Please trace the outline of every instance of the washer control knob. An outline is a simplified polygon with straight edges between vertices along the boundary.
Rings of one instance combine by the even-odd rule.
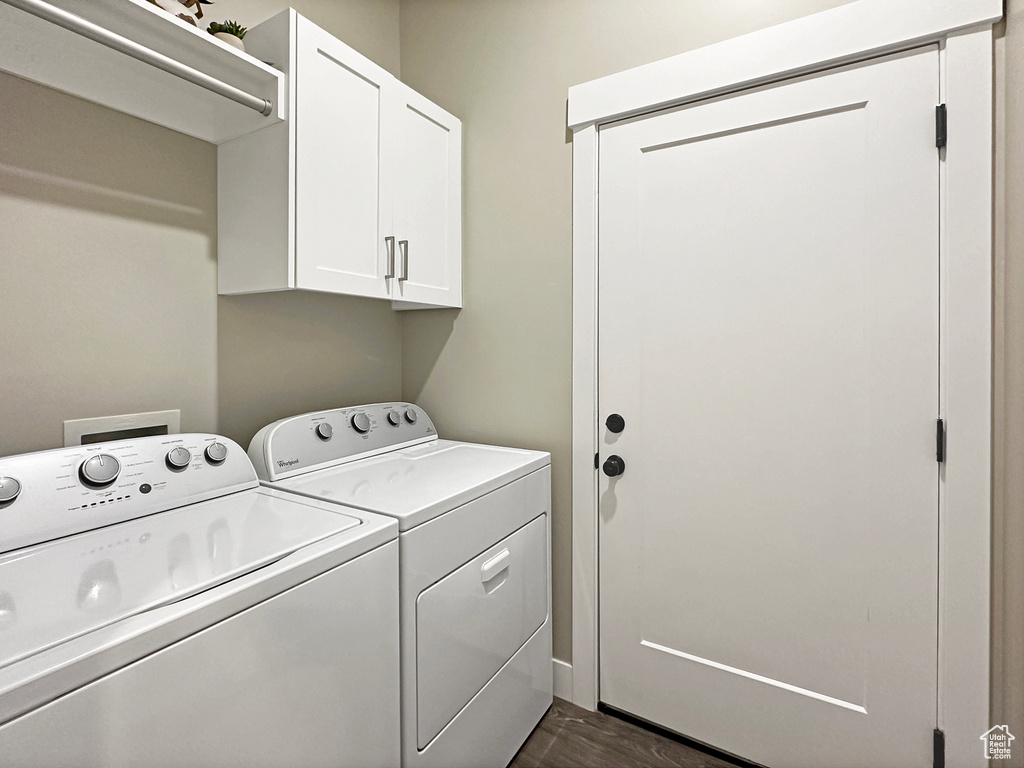
[[[389,411],[387,414],[387,420],[389,424],[396,427],[400,425],[401,421],[401,414],[396,411]]]
[[[213,442],[206,447],[204,454],[207,461],[212,464],[221,464],[226,459],[228,451],[226,446],[222,443],[218,442]]]
[[[362,434],[368,433],[371,427],[369,417],[364,413],[358,413],[351,417],[351,425],[356,431]]]
[[[192,459],[192,454],[188,449],[182,446],[177,446],[169,451],[166,456],[167,465],[173,470],[181,470],[187,467],[190,463]]]
[[[19,481],[12,477],[6,477],[0,476],[0,505],[8,504],[13,502],[17,498],[21,491],[22,487]]]
[[[333,435],[333,429],[332,425],[326,422],[322,422],[317,425],[315,430],[317,437],[325,441],[330,440]]]
[[[108,485],[114,482],[118,476],[121,468],[119,461],[114,457],[108,454],[97,454],[84,461],[80,467],[80,478],[87,485],[100,487]]]
[[[414,424],[417,422],[418,416],[415,410],[411,408],[405,410],[404,415],[406,421],[410,424]]]

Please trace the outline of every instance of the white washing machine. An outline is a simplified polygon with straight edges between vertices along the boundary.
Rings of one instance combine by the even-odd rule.
[[[405,768],[501,768],[508,764],[552,702],[552,672],[550,598],[550,457],[548,453],[440,440],[426,412],[408,403],[385,403],[306,414],[271,423],[255,436],[248,451],[262,481],[277,489],[391,516],[399,521],[400,568],[402,713],[402,763]]]
[[[5,768],[245,766],[395,766],[400,758],[397,525],[394,520],[261,487],[244,450],[226,438],[201,433],[142,438],[0,458],[0,762]]]

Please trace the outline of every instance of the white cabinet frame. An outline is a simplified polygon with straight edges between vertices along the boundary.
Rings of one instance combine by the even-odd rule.
[[[462,122],[291,8],[254,27],[245,38],[254,55],[275,60],[289,78],[285,102],[288,121],[223,144],[218,148],[218,293],[235,294],[285,290],[306,290],[391,300],[393,310],[462,306]],[[423,127],[434,135],[423,143]]]
[[[993,24],[1002,17],[1002,0],[857,0],[840,7],[574,87],[569,90],[568,124],[573,131],[573,588],[572,700],[579,705],[594,710],[599,700],[597,486],[594,457],[598,450],[597,365],[598,126],[612,121],[935,42],[940,44],[940,93],[947,106],[949,143],[941,156],[940,182],[940,410],[948,429],[947,461],[940,468],[939,675],[937,722],[946,735],[946,765],[983,764],[979,738],[989,727],[992,356],[992,130]]]

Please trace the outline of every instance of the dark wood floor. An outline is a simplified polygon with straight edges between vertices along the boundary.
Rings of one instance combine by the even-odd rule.
[[[556,697],[553,705],[510,764],[510,768],[734,768],[739,763],[725,760],[620,718],[600,712],[590,712]]]

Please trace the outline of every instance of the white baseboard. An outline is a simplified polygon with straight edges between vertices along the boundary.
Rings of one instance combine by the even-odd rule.
[[[564,661],[554,658],[553,661],[553,692],[554,696],[572,702],[572,665]]]

